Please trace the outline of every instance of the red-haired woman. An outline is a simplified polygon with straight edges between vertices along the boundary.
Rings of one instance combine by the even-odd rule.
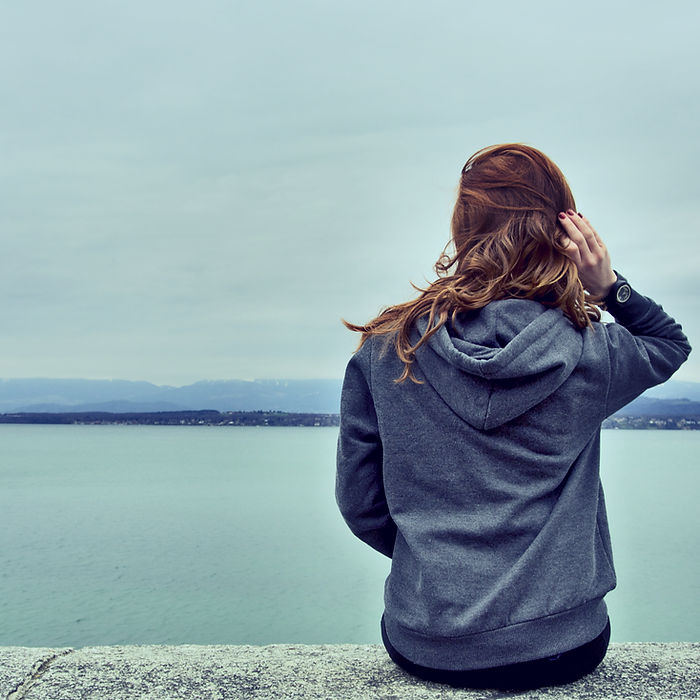
[[[600,422],[651,386],[667,380],[691,352],[681,327],[654,302],[638,293],[612,268],[606,246],[586,218],[578,213],[566,180],[556,165],[538,150],[519,144],[506,144],[479,151],[464,165],[452,221],[452,255],[443,254],[435,267],[439,277],[414,300],[388,308],[366,325],[346,325],[362,334],[360,347],[347,366],[342,396],[336,491],[339,507],[353,533],[393,561],[386,584],[382,636],[391,659],[411,673],[430,680],[471,687],[529,688],[570,682],[595,669],[606,653],[610,630],[604,595],[616,585],[599,469]],[[600,323],[600,306],[611,312],[617,323]]]

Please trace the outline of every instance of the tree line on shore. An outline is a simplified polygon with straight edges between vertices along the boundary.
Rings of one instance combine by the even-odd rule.
[[[222,412],[214,410],[193,410],[188,411],[136,412],[131,413],[89,412],[76,412],[46,413],[32,412],[0,414],[0,423],[9,424],[84,424],[97,425],[114,424],[137,425],[174,425],[249,426],[326,427],[339,425],[339,414],[291,413],[276,411],[232,411]]]

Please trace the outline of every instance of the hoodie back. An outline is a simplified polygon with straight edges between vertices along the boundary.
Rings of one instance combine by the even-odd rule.
[[[403,369],[388,338],[372,336],[349,362],[343,390],[336,494],[340,509],[354,533],[393,560],[385,588],[385,626],[392,645],[410,661],[432,668],[466,670],[520,662],[557,654],[590,641],[602,631],[608,619],[603,596],[616,585],[603,493],[599,477],[599,435],[602,420],[648,387],[665,380],[686,357],[690,349],[680,327],[652,301],[636,294],[621,316],[627,325],[597,323],[582,332],[559,311],[525,299],[500,300],[444,326],[417,350],[412,370],[418,382],[396,382]],[[414,342],[425,332],[425,321],[414,328]]]

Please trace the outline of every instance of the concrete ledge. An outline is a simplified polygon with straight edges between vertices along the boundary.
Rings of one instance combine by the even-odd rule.
[[[370,645],[176,646],[122,646],[67,649],[0,647],[0,700],[67,700],[86,699],[115,700],[141,698],[152,700],[308,699],[367,700],[424,700],[460,698],[464,700],[515,697],[523,698],[665,700],[700,698],[700,643],[636,643],[632,644],[612,644],[604,662],[593,674],[572,685],[517,694],[490,690],[460,690],[416,680],[394,665],[380,646]]]

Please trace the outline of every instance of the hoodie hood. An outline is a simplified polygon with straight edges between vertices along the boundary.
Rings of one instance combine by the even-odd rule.
[[[459,314],[454,323],[447,322],[416,353],[416,362],[428,382],[455,413],[475,428],[489,430],[516,418],[544,400],[566,380],[579,362],[583,347],[583,336],[559,309],[548,308],[533,300],[507,299],[492,302],[478,312]],[[427,318],[418,321],[414,342],[426,331]]]

